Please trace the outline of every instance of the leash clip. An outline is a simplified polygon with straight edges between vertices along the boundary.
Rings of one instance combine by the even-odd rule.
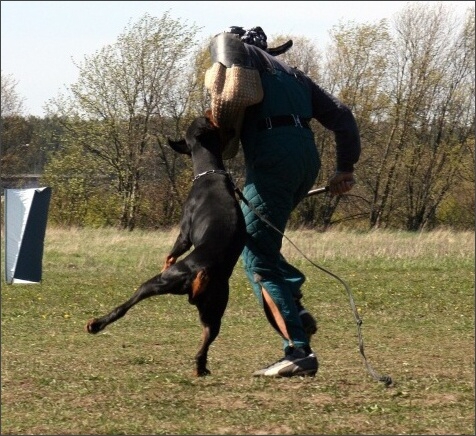
[[[300,119],[298,115],[291,114],[293,118],[295,123],[295,127],[298,127],[303,128],[302,123],[301,125]]]
[[[267,129],[269,130],[272,129],[273,126],[272,125],[271,118],[270,117],[266,117],[265,120]]]

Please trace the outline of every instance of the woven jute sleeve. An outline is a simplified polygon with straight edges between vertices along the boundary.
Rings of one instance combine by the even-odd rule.
[[[263,91],[258,70],[234,65],[228,68],[216,61],[206,72],[205,77],[205,85],[211,97],[211,112],[213,120],[220,128],[234,128],[237,134],[230,142],[229,146],[225,148],[224,157],[226,159],[232,157],[236,154],[238,148],[239,134],[245,110],[248,107],[258,103],[263,99]]]

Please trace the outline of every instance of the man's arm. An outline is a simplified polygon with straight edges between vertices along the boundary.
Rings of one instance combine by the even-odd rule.
[[[349,191],[356,182],[353,176],[354,166],[358,161],[361,153],[361,146],[359,130],[354,116],[350,109],[335,97],[323,89],[308,78],[306,78],[312,91],[312,97],[313,117],[321,123],[326,129],[330,130],[334,133],[336,146],[336,171],[329,181],[329,186],[331,195],[339,195]]]

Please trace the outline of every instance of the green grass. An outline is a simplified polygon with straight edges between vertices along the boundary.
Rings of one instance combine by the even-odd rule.
[[[2,361],[1,434],[474,434],[474,233],[442,231],[418,234],[399,232],[291,232],[287,235],[304,253],[300,253],[286,240],[282,252],[306,273],[308,279],[304,288],[304,305],[318,316],[319,331],[312,343],[321,364],[316,378],[265,379],[251,377],[253,371],[281,357],[281,340],[268,325],[252,293],[239,262],[230,281],[232,292],[220,335],[211,348],[209,358],[210,377],[193,378],[193,359],[200,341],[201,330],[195,308],[188,304],[186,297],[164,296],[142,301],[124,317],[96,336],[86,334],[83,327],[89,318],[103,314],[125,300],[142,281],[158,273],[177,232],[120,232],[113,230],[71,230],[47,228],[41,285],[5,285],[2,260]],[[330,270],[348,283],[363,321],[362,330],[367,358],[376,372],[392,376],[395,385],[387,389],[368,374],[358,349],[357,330],[344,286],[306,261],[303,254],[320,266]]]

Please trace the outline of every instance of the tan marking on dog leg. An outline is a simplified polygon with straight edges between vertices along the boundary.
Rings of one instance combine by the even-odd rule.
[[[209,281],[209,277],[205,269],[204,270],[200,270],[195,278],[192,283],[192,299],[194,299],[204,291]]]
[[[292,341],[288,332],[285,321],[278,308],[276,304],[266,289],[263,286],[261,289],[263,295],[264,301],[267,305],[283,337],[292,343]]]
[[[170,255],[168,256],[167,257],[163,267],[162,272],[167,269],[171,266],[176,263],[177,258],[174,257]]]

